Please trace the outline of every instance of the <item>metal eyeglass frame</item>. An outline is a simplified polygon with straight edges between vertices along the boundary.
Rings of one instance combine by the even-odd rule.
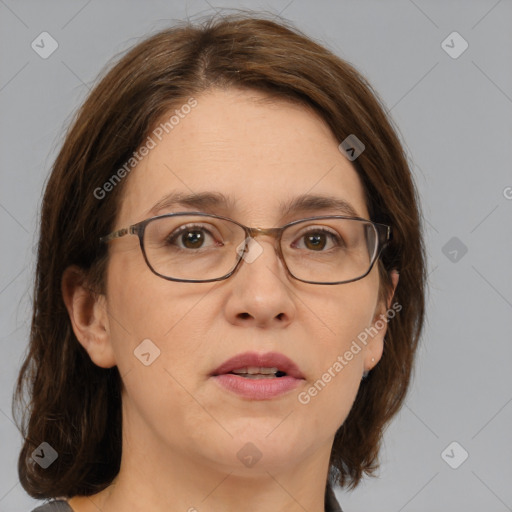
[[[330,215],[310,217],[293,221],[277,228],[264,228],[248,227],[228,217],[202,212],[179,212],[160,215],[149,218],[125,228],[122,228],[100,238],[99,242],[104,243],[131,234],[138,236],[141,249],[146,263],[152,272],[163,279],[180,282],[192,282],[197,283],[218,281],[227,279],[237,270],[247,249],[247,239],[262,235],[267,235],[276,239],[275,249],[288,274],[293,278],[299,281],[312,284],[328,285],[343,284],[359,280],[368,275],[384,248],[391,241],[391,226],[374,222],[364,218],[339,215]],[[240,252],[238,260],[232,270],[225,275],[216,279],[196,280],[182,279],[169,277],[157,272],[150,264],[145,251],[143,239],[145,228],[151,222],[157,219],[176,216],[201,216],[217,218],[229,221],[244,229],[246,235],[244,250]],[[368,223],[373,225],[377,232],[377,246],[368,270],[362,275],[353,279],[336,282],[320,282],[303,280],[295,276],[289,269],[282,253],[281,242],[283,231],[290,226],[309,220],[325,219],[332,218],[346,219]]]

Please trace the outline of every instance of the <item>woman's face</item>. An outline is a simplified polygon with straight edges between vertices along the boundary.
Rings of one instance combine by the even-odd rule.
[[[262,252],[252,261],[243,261],[233,276],[220,282],[187,283],[165,280],[152,273],[145,262],[136,235],[110,241],[106,294],[105,343],[102,350],[89,347],[92,360],[101,367],[118,366],[123,382],[124,435],[144,446],[145,451],[171,461],[181,458],[238,472],[292,467],[313,457],[328,458],[335,433],[349,413],[359,387],[363,371],[373,367],[381,357],[385,328],[355,349],[353,343],[387,308],[378,302],[379,278],[376,264],[364,279],[341,285],[319,285],[303,283],[289,276],[274,249],[274,241],[266,236],[256,238]],[[155,215],[183,211],[195,211],[199,208],[178,205],[151,212],[153,206],[170,192],[190,193],[218,192],[233,198],[235,204],[203,207],[203,212],[221,214],[251,227],[276,227],[297,219],[319,215],[337,215],[345,213],[334,209],[311,210],[281,215],[280,205],[304,194],[332,196],[349,202],[359,217],[369,218],[360,179],[351,164],[338,149],[339,142],[321,119],[306,108],[278,100],[269,102],[258,92],[215,89],[196,97],[197,105],[174,126],[156,145],[129,174],[114,229],[125,227]],[[269,398],[243,396],[221,385],[211,373],[228,359],[245,352],[283,354],[297,365],[303,378],[294,382],[294,388]],[[316,393],[308,391],[319,379],[324,383]],[[352,359],[344,357],[352,349]],[[331,368],[331,379],[324,376]]]

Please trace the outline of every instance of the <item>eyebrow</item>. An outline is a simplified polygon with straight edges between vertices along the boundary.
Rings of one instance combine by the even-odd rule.
[[[156,202],[147,214],[157,215],[163,210],[169,209],[178,206],[190,208],[194,208],[198,210],[223,208],[233,211],[236,202],[231,196],[227,196],[219,192],[209,192],[194,193],[188,194],[181,192],[172,192],[166,195]],[[342,198],[331,196],[308,194],[304,194],[287,201],[280,201],[279,206],[280,214],[284,216],[294,213],[304,213],[323,210],[334,210],[339,213],[347,216],[356,217],[361,217],[351,203]]]

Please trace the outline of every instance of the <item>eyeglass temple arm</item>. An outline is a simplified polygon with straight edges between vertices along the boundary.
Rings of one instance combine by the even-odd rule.
[[[100,238],[100,242],[107,242],[113,239],[119,238],[126,235],[130,233],[130,229],[128,228],[122,228],[105,236]]]

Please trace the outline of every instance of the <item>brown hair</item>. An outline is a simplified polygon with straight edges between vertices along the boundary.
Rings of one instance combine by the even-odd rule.
[[[43,197],[29,348],[18,377],[13,404],[23,410],[22,424],[15,418],[24,440],[17,464],[20,482],[29,495],[38,498],[95,494],[108,486],[119,472],[122,446],[121,379],[117,367],[106,369],[96,366],[74,335],[61,292],[61,279],[65,268],[73,264],[83,267],[92,290],[104,292],[104,274],[108,253],[98,239],[113,229],[126,178],[100,200],[94,193],[131,157],[165,113],[211,87],[239,87],[262,91],[273,97],[295,101],[314,109],[326,121],[339,142],[354,133],[367,148],[353,163],[364,185],[370,219],[392,225],[393,238],[378,260],[382,299],[392,287],[388,272],[398,268],[401,277],[394,298],[403,308],[388,325],[383,357],[362,383],[349,415],[336,434],[331,454],[331,481],[355,489],[364,474],[372,475],[378,467],[378,454],[384,429],[403,403],[410,382],[413,360],[424,322],[425,258],[417,194],[404,151],[376,92],[354,68],[283,20],[277,23],[260,15],[242,13],[218,18],[213,16],[197,26],[186,21],[149,37],[129,50],[100,80],[76,114],[52,169]],[[49,442],[59,456],[46,470],[34,463],[30,454],[43,442]],[[27,387],[30,401],[23,406],[23,392]]]

